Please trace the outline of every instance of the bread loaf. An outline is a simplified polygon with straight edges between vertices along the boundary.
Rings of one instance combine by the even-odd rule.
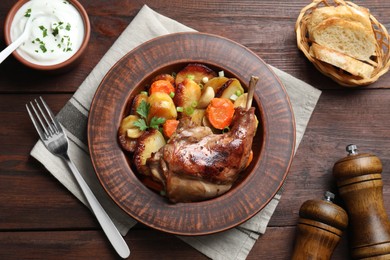
[[[310,55],[317,59],[342,69],[355,76],[363,78],[370,78],[374,69],[372,66],[363,62],[348,56],[344,54],[323,46],[313,43],[310,48]]]

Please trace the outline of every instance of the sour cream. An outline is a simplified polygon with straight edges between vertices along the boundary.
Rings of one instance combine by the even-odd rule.
[[[16,13],[11,26],[11,41],[15,41],[24,31],[26,23],[29,18],[33,19],[30,33],[27,40],[17,49],[18,54],[28,61],[32,63],[45,66],[57,64],[65,61],[75,54],[82,44],[84,36],[84,23],[82,17],[74,6],[66,0],[30,0],[21,7]]]

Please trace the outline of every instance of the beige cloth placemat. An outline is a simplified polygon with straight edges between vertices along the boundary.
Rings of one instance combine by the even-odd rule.
[[[120,231],[124,236],[137,222],[124,213],[107,195],[100,184],[94,172],[89,155],[87,144],[87,121],[89,109],[95,92],[101,81],[110,68],[122,57],[131,50],[142,43],[155,37],[170,33],[190,31],[194,30],[181,24],[154,11],[145,5],[81,85],[74,95],[59,113],[57,117],[65,128],[70,140],[69,155],[101,203]],[[264,209],[251,219],[238,227],[214,235],[195,237],[179,237],[184,241],[212,259],[245,259],[260,235],[264,233],[271,217],[282,195],[278,193]],[[296,121],[296,149],[302,138],[309,120],[321,93],[320,91],[282,71],[272,68],[285,86],[291,101]],[[67,166],[59,159],[46,150],[39,140],[31,152],[32,156],[42,163],[64,186],[86,205],[88,205]]]

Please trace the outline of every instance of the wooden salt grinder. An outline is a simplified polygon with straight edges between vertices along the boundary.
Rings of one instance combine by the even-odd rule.
[[[334,198],[334,194],[328,191],[326,191],[324,200],[309,200],[303,203],[300,209],[299,214],[300,216],[297,227],[297,239],[296,239],[293,253],[292,260],[305,260],[309,259],[324,260],[329,260],[341,237],[342,231],[348,226],[348,217],[346,212],[340,207],[332,203],[332,199]]]
[[[340,195],[345,202],[350,224],[350,238],[351,256],[355,259],[390,259],[390,222],[384,207],[383,196],[383,184],[381,176],[382,166],[380,159],[374,155],[368,154],[358,154],[356,145],[348,145],[346,149],[349,153],[348,156],[336,162],[333,169],[333,174],[336,179]]]

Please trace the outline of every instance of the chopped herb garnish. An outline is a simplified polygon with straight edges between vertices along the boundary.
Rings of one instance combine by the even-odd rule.
[[[42,31],[43,37],[46,37],[47,35],[47,29],[42,25],[38,27],[40,28],[39,29]]]
[[[192,115],[194,112],[194,108],[190,106],[191,107],[186,107],[185,110],[185,114],[188,115]]]
[[[195,76],[193,75],[187,75],[187,78],[191,80],[194,80],[195,78]]]
[[[141,131],[143,131],[149,128],[159,129],[159,126],[164,123],[165,123],[166,119],[161,117],[153,117],[150,121],[149,127],[148,124],[147,126],[146,120],[148,116],[150,108],[150,104],[148,103],[144,100],[142,100],[136,111],[136,112],[142,117],[135,122],[134,121],[134,125],[138,127]]]
[[[224,133],[226,133],[230,131],[230,129],[228,125],[227,127],[226,127],[221,131]]]
[[[133,123],[136,126],[142,131],[146,130],[148,127],[144,119],[139,119]]]
[[[44,54],[45,52],[46,54],[47,50],[44,43],[40,45],[40,48]]]
[[[24,13],[24,17],[30,17],[31,15],[31,8],[27,9],[25,15]]]
[[[64,28],[68,31],[70,31],[71,27],[70,23],[67,23],[66,27]]]
[[[150,126],[151,128],[158,129],[160,124],[161,124],[165,123],[166,119],[161,117],[154,117],[151,119]]]
[[[58,34],[58,27],[57,27],[52,30],[52,34],[53,36],[57,36]]]
[[[63,29],[63,27],[61,28],[61,25],[64,23],[60,21],[59,21],[57,25],[57,23],[53,23],[52,26],[52,34],[53,36],[57,36],[59,32],[59,28],[60,29]]]
[[[143,118],[147,118],[147,117],[149,113],[150,108],[150,104],[148,103],[144,100],[142,100],[140,104],[136,110],[137,113]]]
[[[46,49],[45,43],[38,38],[36,38],[34,42],[33,40],[34,45],[35,43],[39,44],[39,48],[41,49],[43,53],[47,52],[47,47]],[[35,52],[38,52],[38,50],[35,50]]]

